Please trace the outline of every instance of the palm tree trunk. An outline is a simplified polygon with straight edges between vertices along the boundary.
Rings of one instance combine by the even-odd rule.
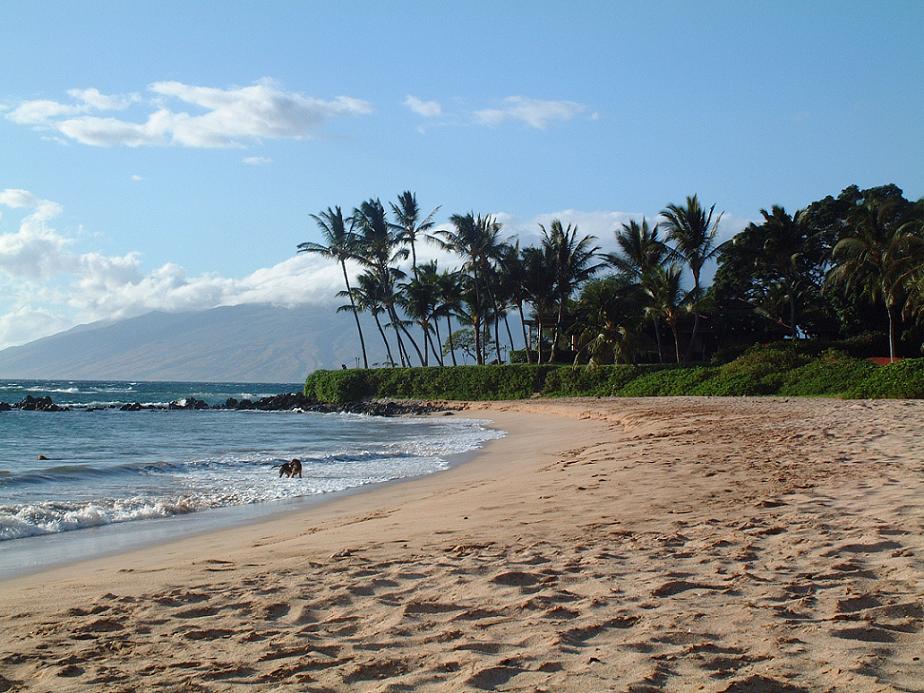
[[[392,329],[394,330],[398,346],[399,354],[401,358],[402,367],[411,367],[410,359],[400,333],[399,324],[400,324],[393,306],[390,302],[386,307],[390,320]]]
[[[542,364],[542,345],[543,327],[541,319],[537,314],[537,342],[536,346],[537,354],[537,364]]]
[[[429,354],[428,350],[429,342],[429,338],[428,329],[425,321],[421,320],[419,324],[422,329],[423,333],[423,360],[422,365],[426,367],[429,365]]]
[[[345,266],[345,262],[341,260],[341,265],[345,282],[347,289],[347,293],[349,297],[353,314],[360,340],[363,359],[364,368],[369,369],[364,338],[358,317],[358,314],[349,281],[347,272]]]
[[[499,349],[500,349],[499,334],[499,317],[497,309],[495,307],[494,322],[494,333],[495,349],[496,359],[499,366],[502,362],[502,361]]]
[[[661,339],[659,322],[656,316],[653,319],[654,328],[658,353],[659,363],[664,363]]]
[[[400,328],[404,333],[407,338],[410,342],[418,356],[421,366],[425,366],[426,365],[424,356],[417,344],[407,329],[403,322],[399,320],[398,324]],[[410,356],[409,358],[409,364],[410,362]]]
[[[790,290],[790,311],[791,333],[792,337],[794,340],[797,338],[796,315],[796,307],[795,302],[794,291]]]
[[[436,340],[438,349],[434,350],[441,368],[445,366],[444,358],[442,352],[442,341],[439,326],[439,320],[437,315],[434,315],[433,322],[436,335]]]
[[[412,268],[413,274],[415,281],[418,281],[418,275],[416,257],[416,251],[414,239],[412,238],[410,242],[411,247],[412,259]]]
[[[435,347],[433,335],[430,332],[430,328],[429,321],[427,321],[425,330],[428,337],[427,341],[428,341],[430,349],[430,353],[432,353],[434,357],[436,364],[442,365],[440,356],[437,349]]]
[[[505,311],[503,318],[510,346],[510,351],[511,355],[515,348],[514,341],[512,335],[507,314]]]
[[[472,321],[475,334],[476,361],[477,365],[484,365],[484,355],[482,351],[480,328],[480,317],[478,314],[480,310],[480,298],[478,286],[478,280],[477,265],[473,264],[473,287],[475,298],[475,308],[472,314]]]
[[[394,361],[390,346],[383,328],[377,314],[374,311],[373,316],[381,336],[385,344],[387,356],[390,364],[392,365],[392,367],[396,366],[396,362]]]
[[[452,336],[451,316],[447,313],[446,317],[447,325],[447,330],[448,334],[447,338],[450,349],[450,354],[453,366],[458,366],[456,359],[454,346]]]
[[[521,325],[526,353],[527,363],[532,364],[531,347],[527,334],[527,327],[526,329],[522,300],[517,303],[519,315],[521,319]]]
[[[693,290],[694,302],[693,306],[694,318],[694,323],[691,336],[684,359],[687,363],[691,360],[694,347],[699,328],[699,313],[697,304],[699,297],[699,277],[698,273],[694,273],[694,286]]]
[[[886,309],[888,317],[889,345],[889,351],[890,363],[895,363],[895,335],[893,313],[891,305],[886,298]]]
[[[561,296],[556,322],[551,349],[550,362],[554,363],[557,355],[558,343],[560,337],[561,325],[563,321],[565,299]]]
[[[676,321],[671,321],[670,326],[673,336],[675,346],[676,360],[677,364],[681,364],[681,359],[679,349],[679,344],[678,335],[676,327]]]

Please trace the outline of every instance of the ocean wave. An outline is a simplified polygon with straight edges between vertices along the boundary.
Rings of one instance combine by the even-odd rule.
[[[107,478],[116,479],[120,477],[169,475],[176,476],[202,475],[213,471],[218,476],[239,471],[248,471],[261,474],[289,460],[292,456],[265,455],[207,457],[183,461],[148,461],[102,466],[90,464],[56,464],[16,472],[0,471],[0,488],[26,485],[71,483],[76,481]],[[334,451],[328,453],[302,454],[299,458],[305,468],[314,467],[323,468],[328,465],[366,463],[374,460],[386,463],[396,463],[421,457],[417,452],[383,449],[375,450]]]
[[[62,388],[46,387],[29,387],[25,388],[19,388],[27,392],[44,392],[49,393],[72,394],[81,394],[82,392],[79,388],[75,387]]]
[[[84,503],[38,503],[17,507],[0,507],[0,541],[57,533],[136,520],[161,518],[194,512],[209,507],[207,503],[191,498],[182,497],[174,499],[158,499],[136,498],[96,501]]]

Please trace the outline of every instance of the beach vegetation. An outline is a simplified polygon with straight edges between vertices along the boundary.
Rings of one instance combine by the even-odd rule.
[[[431,391],[441,396],[431,383],[486,398],[489,385],[500,389],[492,395],[522,394],[677,393],[712,395],[781,394],[840,394],[857,391],[873,365],[856,361],[861,357],[883,357],[890,362],[921,356],[924,339],[924,200],[909,201],[895,185],[864,189],[852,186],[791,213],[778,204],[760,210],[760,218],[722,242],[723,213],[694,194],[665,206],[656,219],[632,219],[615,227],[609,244],[558,218],[537,226],[534,243],[507,234],[498,216],[474,211],[449,215],[445,223],[437,222],[438,205],[425,215],[415,193],[406,190],[386,207],[376,198],[365,199],[348,215],[335,206],[312,216],[322,235],[321,242],[300,243],[298,251],[316,253],[339,263],[344,282],[342,310],[353,313],[364,367],[368,365],[359,312],[371,314],[392,368],[485,366],[556,366],[533,374],[459,371],[465,375],[401,375],[387,381],[378,376],[333,385],[332,398],[354,392]],[[418,261],[423,244],[437,245],[449,259]],[[617,366],[633,366],[636,370],[594,371]]]

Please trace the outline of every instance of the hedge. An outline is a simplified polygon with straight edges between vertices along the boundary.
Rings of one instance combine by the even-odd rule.
[[[587,365],[527,364],[387,369],[315,371],[305,380],[305,395],[323,402],[342,403],[372,398],[473,400],[510,400],[534,397],[607,396],[669,396],[690,395],[735,396],[749,395],[834,396],[857,398],[924,398],[924,359],[909,359],[887,366],[880,366],[831,350],[813,358],[792,345],[784,344],[752,348],[731,362],[719,366]]]

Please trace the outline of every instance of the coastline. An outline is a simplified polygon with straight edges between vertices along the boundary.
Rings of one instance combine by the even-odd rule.
[[[0,626],[9,637],[0,648],[0,680],[36,690],[131,689],[139,680],[152,687],[219,690],[240,682],[259,688],[388,690],[387,683],[420,688],[487,688],[569,690],[639,686],[738,690],[761,685],[868,690],[915,686],[924,669],[915,657],[923,648],[922,450],[917,433],[924,422],[924,403],[821,400],[667,398],[659,400],[565,400],[468,404],[460,416],[492,419],[508,436],[485,444],[472,460],[438,473],[378,487],[279,517],[0,582]]]
[[[41,575],[55,569],[67,570],[74,565],[106,558],[116,558],[124,554],[148,551],[158,546],[215,532],[234,531],[244,526],[283,519],[357,494],[368,493],[391,485],[409,482],[431,474],[441,474],[476,457],[481,448],[448,455],[445,460],[447,469],[356,486],[336,491],[258,503],[214,508],[202,511],[130,522],[120,522],[82,529],[76,532],[61,532],[0,544],[4,551],[0,556],[0,588],[7,581]],[[437,416],[456,407],[433,403],[400,403],[392,409],[388,416],[421,416],[414,412],[427,411],[423,416]],[[490,439],[483,442],[482,447],[491,443]]]

